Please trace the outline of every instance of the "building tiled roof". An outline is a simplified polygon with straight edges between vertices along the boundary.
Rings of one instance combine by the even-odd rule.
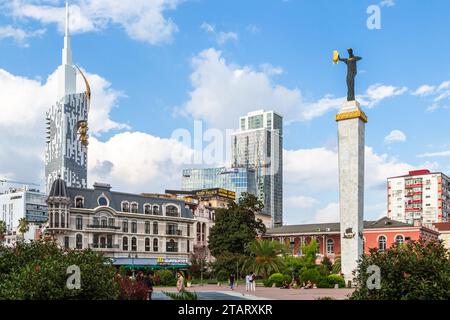
[[[442,222],[440,223],[433,223],[433,226],[439,230],[440,231],[450,231],[450,222]]]
[[[320,223],[318,224],[310,224],[294,225],[290,225],[269,229],[266,231],[266,235],[286,234],[297,233],[312,233],[319,232],[323,233],[328,232],[340,232],[340,223]],[[376,221],[364,221],[364,229],[389,228],[402,228],[413,227],[413,225],[389,219],[388,217],[384,217]]]

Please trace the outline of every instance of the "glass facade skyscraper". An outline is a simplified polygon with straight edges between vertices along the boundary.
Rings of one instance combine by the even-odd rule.
[[[282,164],[283,146],[283,139],[282,116],[273,111],[258,110],[247,114],[246,116],[239,118],[240,130],[232,135],[232,167],[251,169],[255,171],[257,196],[263,202],[264,206],[263,214],[270,215],[272,219],[272,227],[281,226],[283,221],[282,213],[283,207],[282,199],[283,193],[283,168]]]
[[[255,172],[253,169],[241,168],[233,168],[219,167],[217,168],[208,168],[198,169],[192,168],[183,170],[182,177],[182,190],[185,191],[214,188],[222,188],[236,192],[236,201],[240,198],[241,194],[245,192],[257,195],[255,176]]]

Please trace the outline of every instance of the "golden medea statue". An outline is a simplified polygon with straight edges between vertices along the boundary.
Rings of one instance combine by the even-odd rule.
[[[347,97],[347,101],[354,101],[355,99],[355,85],[354,80],[357,73],[357,61],[361,60],[363,58],[356,56],[353,55],[353,50],[350,48],[347,50],[349,54],[349,58],[347,59],[343,58],[345,59],[340,58],[339,52],[335,50],[333,53],[333,63],[336,64],[340,61],[344,62],[347,66],[347,84],[348,90]]]

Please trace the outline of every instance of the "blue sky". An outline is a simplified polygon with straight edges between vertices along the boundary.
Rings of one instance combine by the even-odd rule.
[[[138,192],[145,191],[162,192],[166,188],[179,188],[181,168],[189,166],[174,162],[169,153],[177,144],[169,139],[175,129],[184,128],[192,131],[194,119],[202,120],[204,128],[235,128],[239,115],[254,109],[275,109],[285,116],[284,144],[285,154],[285,223],[295,223],[337,220],[337,200],[336,126],[334,115],[346,92],[344,66],[331,64],[332,50],[339,50],[344,56],[349,46],[362,57],[357,78],[357,93],[369,118],[366,130],[366,218],[376,219],[386,212],[385,178],[391,175],[403,174],[409,169],[425,167],[450,174],[450,132],[448,128],[450,85],[449,51],[450,3],[444,0],[342,1],[268,0],[264,1],[144,0],[134,1],[76,0],[70,1],[72,18],[72,46],[75,62],[88,72],[98,92],[91,108],[103,111],[94,116],[90,155],[90,178],[111,181],[114,187]],[[58,0],[0,1],[0,84],[1,110],[0,131],[4,138],[0,143],[5,151],[0,157],[0,177],[41,182],[43,176],[43,130],[40,122],[52,98],[52,80],[48,78],[59,66],[62,44],[63,2]],[[381,13],[381,29],[369,29],[367,7],[377,5]]]

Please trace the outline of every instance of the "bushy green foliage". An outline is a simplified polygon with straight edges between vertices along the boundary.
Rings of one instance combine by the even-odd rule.
[[[339,274],[341,271],[341,259],[340,257],[336,257],[333,264],[331,272],[335,274]]]
[[[198,300],[198,297],[196,293],[194,292],[190,292],[186,290],[183,291],[178,293],[170,292],[165,292],[163,291],[164,294],[169,297],[173,300]]]
[[[363,300],[450,300],[450,267],[449,252],[443,245],[441,241],[421,241],[411,241],[400,246],[394,246],[388,249],[384,252],[380,252],[373,248],[368,255],[364,255],[358,264],[356,281],[357,287],[350,299]],[[367,280],[373,274],[367,271],[370,265],[379,266],[381,274],[381,289],[369,289],[367,285]]]
[[[19,242],[13,249],[0,246],[0,299],[23,300],[53,300],[76,299],[96,300],[103,299],[116,299],[119,292],[118,285],[114,280],[115,268],[100,254],[90,250],[76,251],[66,251],[59,248],[54,242],[44,241],[37,241],[30,243]],[[81,273],[81,290],[71,290],[67,288],[67,268],[73,265],[79,266]]]
[[[341,288],[345,287],[345,282],[344,278],[338,275],[332,274],[331,275],[325,276],[320,276],[317,281],[317,287],[320,288],[334,288],[336,284]]]
[[[278,287],[282,287],[285,281],[286,282],[289,284],[291,283],[292,279],[292,277],[288,275],[286,275],[279,273],[274,273],[269,277],[267,281],[263,281],[264,285],[270,287],[275,283],[275,286]]]
[[[158,285],[165,286],[175,286],[177,282],[177,280],[176,276],[174,272],[170,270],[158,270],[155,274],[156,279],[158,279]]]
[[[237,277],[239,275],[236,275],[237,269],[241,270],[244,261],[247,258],[243,255],[226,252],[225,253],[215,257],[216,259],[211,265],[215,278],[217,278],[219,273],[228,275],[232,273]]]
[[[323,277],[316,268],[308,268],[310,269],[305,269],[300,273],[300,277],[301,281],[306,283],[307,282],[309,281],[314,284],[317,284],[319,280]]]
[[[261,212],[263,205],[254,195],[244,193],[237,204],[231,200],[228,208],[220,209],[216,210],[215,218],[215,224],[212,228],[209,238],[209,248],[213,256],[217,257],[228,252],[234,254],[244,254],[246,245],[251,242],[256,238],[258,232],[265,232],[265,227],[261,219],[255,220],[255,214]]]

